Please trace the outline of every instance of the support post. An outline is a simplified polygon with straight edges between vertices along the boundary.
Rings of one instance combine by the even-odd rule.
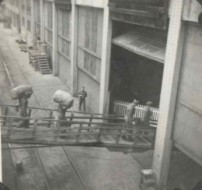
[[[184,0],[173,0],[171,10],[169,27],[168,34],[167,45],[165,59],[163,79],[162,85],[160,107],[160,111],[158,124],[156,138],[154,154],[153,161],[153,171],[156,178],[157,188],[159,190],[165,190],[168,176],[169,172],[170,158],[172,145],[172,141],[171,137],[174,118],[175,110],[175,106],[180,75],[181,61],[182,53],[183,49],[184,35],[184,30],[182,20],[182,14],[183,4]]]
[[[57,55],[57,9],[55,3],[55,1],[53,1],[52,4],[53,18],[52,23],[53,21],[52,27],[53,25],[53,33],[52,31],[53,39],[53,47],[52,45],[53,49],[52,47],[53,54],[52,52],[53,57],[52,55],[53,69],[53,74],[56,76],[58,76],[59,72],[58,64]]]
[[[27,10],[27,0],[25,0],[24,3],[25,7],[24,16],[24,21],[25,21],[24,25],[25,29],[24,27],[25,31],[25,40],[28,48],[28,35],[27,24],[28,18],[26,17],[28,17],[27,13],[28,15]]]
[[[40,33],[41,38],[41,42],[44,42],[45,38],[44,40],[45,33],[44,35],[44,30],[45,24],[44,23],[44,19],[46,12],[44,4],[44,0],[40,0],[40,15],[41,19],[40,17],[41,24]]]
[[[32,38],[33,44],[31,45],[34,45],[35,35],[35,14],[34,13],[36,8],[35,5],[34,0],[31,0],[31,28]]]
[[[77,67],[77,26],[78,16],[76,4],[76,0],[72,0],[72,4],[71,19],[71,93],[74,95],[78,94],[77,93],[78,84],[77,77],[78,72]]]
[[[109,8],[107,2],[104,8],[103,30],[102,42],[102,48],[101,67],[101,71],[100,88],[100,92],[99,109],[99,113],[101,113],[102,114],[107,112],[108,111],[109,101],[109,94],[108,87],[109,81],[110,65],[111,47],[112,28],[112,22],[110,18],[110,13]]]
[[[2,124],[0,121],[0,158],[2,158],[2,146],[1,133]],[[2,182],[2,159],[0,159],[0,182]],[[0,115],[2,115],[1,111],[2,113],[2,111],[0,107]]]
[[[22,10],[22,2],[21,1],[23,0],[19,0],[19,10],[20,24],[20,40],[22,40],[23,39],[22,34],[22,13],[23,15]]]

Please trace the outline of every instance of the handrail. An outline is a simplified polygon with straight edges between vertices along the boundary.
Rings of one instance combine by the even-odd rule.
[[[65,112],[69,113],[73,113],[84,114],[88,115],[89,113],[89,115],[93,114],[94,115],[109,116],[115,116],[116,118],[116,115],[114,114],[104,114],[89,112],[84,112],[78,111],[68,110]],[[43,108],[34,107],[30,106],[30,107],[27,108],[30,109],[43,110],[52,111],[57,111],[57,109]],[[18,105],[12,105],[0,104],[0,107],[15,107]]]
[[[92,129],[95,130],[108,130],[112,131],[121,130],[128,131],[126,130],[131,131],[141,130],[148,131],[156,131],[156,128],[154,127],[135,127],[131,128],[126,126],[127,125],[120,125],[112,128],[110,127],[111,125],[106,126],[106,125],[104,126],[95,126],[91,127],[85,126],[79,127],[81,126],[74,126],[74,128],[62,127],[60,127],[59,130],[66,130],[70,129],[75,130],[92,130]],[[25,128],[22,128],[14,127],[12,130],[16,132],[25,132],[23,133],[29,132],[33,130],[33,128],[27,128],[25,131]],[[47,132],[47,129],[37,129],[38,132]],[[54,128],[55,129],[49,129],[49,132],[59,131],[58,130],[59,129]],[[4,130],[8,129],[8,127],[3,127],[2,130]],[[110,135],[110,132],[105,133]],[[86,134],[85,132],[84,134]],[[77,131],[76,132],[77,134]]]
[[[128,102],[123,101],[119,100],[115,100],[114,103],[114,112],[115,112],[117,116],[122,117],[126,114],[127,105],[131,104]],[[139,118],[142,118],[144,111],[144,109],[147,107],[144,105],[138,105],[136,108],[135,116]],[[158,120],[159,114],[159,109],[154,107],[151,107],[152,113],[153,113],[151,117],[151,120]]]
[[[108,125],[112,125],[123,124],[125,123],[113,123],[99,122],[95,122],[79,121],[71,121],[65,120],[51,119],[39,117],[39,118],[30,117],[26,117],[12,116],[8,116],[0,115],[0,118],[9,118],[19,120],[27,120],[31,121],[31,120],[35,121],[33,120],[41,121],[45,121],[60,122],[66,124],[66,123],[69,124],[97,124]]]

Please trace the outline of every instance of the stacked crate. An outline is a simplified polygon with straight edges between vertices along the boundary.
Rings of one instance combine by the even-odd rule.
[[[49,64],[48,59],[48,58],[47,54],[42,54],[37,50],[30,50],[29,53],[29,62],[35,70],[40,72],[42,74],[51,74],[52,72],[52,71]]]

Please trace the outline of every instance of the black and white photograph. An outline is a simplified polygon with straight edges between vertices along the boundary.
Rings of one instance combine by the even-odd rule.
[[[0,190],[202,190],[202,0],[0,0]]]

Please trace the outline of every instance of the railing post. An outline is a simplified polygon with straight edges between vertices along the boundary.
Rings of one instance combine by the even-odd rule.
[[[136,145],[138,141],[137,136],[138,138],[139,133],[138,135],[138,130],[134,128],[133,131],[132,139],[133,138],[134,138],[133,141],[133,146],[137,146]]]
[[[0,158],[2,158],[2,141],[1,137],[2,135],[1,132],[2,133],[1,129],[3,124],[0,122],[0,154]],[[0,182],[2,182],[2,159],[0,161]],[[0,107],[0,114],[1,116],[2,108],[2,107]]]
[[[89,122],[88,127],[89,127],[88,131],[90,131],[90,129],[92,122],[94,116],[93,115],[92,113],[89,119]]]
[[[32,109],[28,109],[28,117],[30,118],[31,117]],[[30,119],[29,118],[27,123],[29,128],[30,123]]]
[[[100,127],[97,138],[97,142],[100,142],[102,129],[101,130],[101,125],[100,123]]]
[[[71,128],[71,124],[73,124],[71,122],[73,122],[74,114],[72,111],[70,118],[70,122],[69,127]]]
[[[3,122],[2,126],[6,126],[7,118],[5,116],[3,119]],[[8,111],[8,107],[5,107],[5,109],[3,115],[6,116],[7,116]]]
[[[47,127],[50,128],[52,121],[51,120],[53,115],[53,111],[50,111],[49,113],[49,117],[50,121],[49,119]]]
[[[81,133],[82,127],[82,123],[80,123],[80,124],[77,135],[76,136],[76,142],[78,143],[79,142],[79,138]]]
[[[31,117],[32,109],[30,107],[28,110],[28,116]]]
[[[33,129],[33,134],[32,132],[34,139],[36,135],[36,133],[38,121],[37,119],[34,120]]]
[[[57,119],[54,124],[56,129],[55,136],[54,140],[56,141],[60,133],[60,127],[59,122],[61,122]]]
[[[122,129],[119,129],[118,131],[119,135],[118,133],[116,140],[116,144],[119,144],[121,136],[122,136]]]
[[[10,139],[11,133],[11,128],[13,128],[9,125],[8,124],[7,131],[7,138]]]

